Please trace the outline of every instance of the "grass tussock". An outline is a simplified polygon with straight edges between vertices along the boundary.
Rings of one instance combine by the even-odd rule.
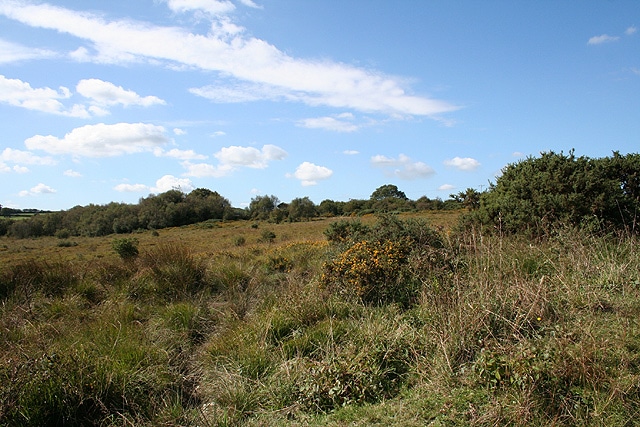
[[[133,258],[106,257],[92,262],[30,259],[4,265],[0,272],[0,424],[9,426],[74,425],[324,426],[521,425],[634,425],[640,414],[640,246],[633,236],[595,236],[566,229],[542,241],[496,235],[458,234],[436,229],[419,218],[385,217],[366,223],[343,221],[302,237],[264,241],[247,225],[245,241],[239,246],[230,233],[227,246],[201,250],[164,232],[151,244],[140,243],[140,252]],[[296,236],[298,224],[277,226],[276,235]],[[228,228],[198,230],[211,236]]]

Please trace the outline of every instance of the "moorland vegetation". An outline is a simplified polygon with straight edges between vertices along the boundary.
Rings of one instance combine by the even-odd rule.
[[[23,238],[9,231],[0,241],[0,425],[17,426],[177,426],[255,426],[592,425],[627,426],[636,424],[640,410],[640,259],[636,221],[640,192],[640,156],[617,154],[600,160],[576,156],[550,152],[509,165],[485,193],[468,190],[451,198],[461,210],[417,210],[394,185],[379,187],[355,217],[342,210],[322,217],[304,213],[308,198],[285,212],[275,197],[258,198],[241,220],[233,216],[162,227],[135,227],[130,234],[112,234],[84,234],[69,221],[51,235]],[[219,194],[205,190],[200,195],[220,201]],[[32,221],[40,215],[13,223]]]

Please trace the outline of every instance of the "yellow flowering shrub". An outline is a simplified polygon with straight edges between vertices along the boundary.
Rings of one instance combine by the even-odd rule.
[[[368,241],[362,241],[355,243],[341,253],[333,260],[324,264],[324,270],[321,281],[324,286],[341,294],[356,297],[367,303],[377,304],[395,302],[406,304],[410,302],[413,292],[411,283],[403,277],[411,249],[410,242],[404,238],[400,240]]]

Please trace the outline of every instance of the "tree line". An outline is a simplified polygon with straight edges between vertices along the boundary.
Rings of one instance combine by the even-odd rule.
[[[376,189],[369,199],[353,199],[346,201],[323,200],[320,204],[316,204],[308,197],[295,198],[288,203],[281,202],[275,195],[255,196],[247,208],[233,207],[227,198],[210,189],[198,188],[188,193],[175,189],[141,198],[137,204],[130,204],[113,202],[103,205],[76,206],[68,210],[55,212],[45,212],[32,209],[24,211],[0,207],[0,236],[23,238],[46,236],[57,236],[64,239],[73,236],[103,236],[111,234],[131,233],[140,230],[150,230],[181,226],[208,221],[246,220],[267,221],[277,223],[285,221],[302,221],[320,217],[361,215],[369,213],[397,212],[427,210],[457,209],[464,205],[459,196],[444,200],[439,198],[433,199],[423,196],[416,200],[411,200],[393,184],[387,184]]]

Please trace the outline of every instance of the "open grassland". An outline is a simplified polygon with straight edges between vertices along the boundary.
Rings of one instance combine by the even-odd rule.
[[[0,240],[0,425],[143,425],[256,426],[591,425],[634,426],[640,415],[640,253],[636,237],[597,237],[568,229],[542,241],[451,230],[457,215],[443,216],[406,216],[396,219],[368,217],[336,227],[336,219],[282,224],[242,222],[214,223],[134,234],[141,253],[134,259],[120,259],[111,248],[113,238],[68,238],[76,244],[59,246],[60,239]]]
[[[183,244],[195,253],[205,255],[228,250],[235,250],[238,246],[238,238],[243,238],[247,246],[260,243],[264,230],[273,231],[276,237],[272,243],[276,245],[281,243],[311,240],[324,240],[323,231],[333,222],[340,220],[336,218],[320,218],[312,221],[279,224],[257,221],[213,221],[181,227],[167,228],[154,232],[145,230],[132,234],[139,242],[141,249],[153,247],[160,244]],[[112,248],[112,240],[117,237],[113,236],[95,237],[72,236],[62,239],[54,237],[42,237],[31,239],[23,239],[0,237],[0,268],[31,260],[64,261],[76,261],[89,262],[117,258]],[[426,219],[432,226],[449,229],[454,226],[461,211],[428,211],[420,213],[402,214],[403,218],[418,217]],[[365,224],[375,222],[374,214],[356,218]]]

